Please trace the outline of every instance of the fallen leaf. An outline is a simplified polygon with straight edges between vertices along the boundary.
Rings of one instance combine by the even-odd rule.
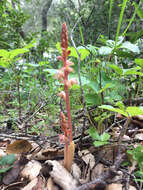
[[[64,153],[64,149],[61,150],[53,148],[47,148],[49,149],[42,150],[35,154],[36,153],[33,154],[31,158],[33,159],[40,160],[52,160],[58,158],[63,158]]]
[[[15,154],[25,153],[29,152],[32,148],[32,145],[26,140],[17,140],[13,143],[8,145],[6,151],[8,154],[16,153]]]
[[[95,165],[97,166],[92,169],[91,178],[93,180],[99,177],[104,171],[104,165],[99,163],[100,164]]]
[[[42,167],[40,163],[38,161],[32,160],[28,162],[25,166],[23,170],[22,170],[20,175],[22,176],[20,177],[29,178],[27,179],[32,180],[38,176]]]
[[[143,120],[143,115],[137,115],[132,118],[134,118],[139,120]]]
[[[26,185],[22,190],[32,190],[36,185],[38,181],[38,178],[34,178],[31,182]]]
[[[79,179],[81,176],[81,171],[79,167],[76,163],[73,163],[72,165],[71,172],[73,176],[75,179]]]
[[[42,176],[38,176],[38,180],[36,185],[31,189],[34,190],[45,190],[45,183],[46,183],[44,178]]]
[[[140,133],[135,135],[134,139],[139,140],[143,140],[143,133]]]
[[[122,190],[122,184],[118,184],[112,183],[114,184],[107,185],[106,190]],[[130,185],[129,188],[129,190],[137,190],[135,187]]]
[[[85,149],[86,150],[78,151],[78,154],[84,162],[88,165],[89,164],[91,170],[93,168],[95,164],[95,160],[93,155],[91,154],[89,150]]]

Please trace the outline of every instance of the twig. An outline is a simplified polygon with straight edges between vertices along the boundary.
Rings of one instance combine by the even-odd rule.
[[[73,190],[94,190],[96,188],[97,190],[98,184],[100,188],[102,184],[102,186],[104,190],[106,186],[106,182],[109,178],[110,180],[113,179],[117,174],[117,170],[119,169],[120,165],[122,162],[125,156],[125,154],[121,154],[123,155],[119,155],[116,160],[113,166],[112,167],[111,166],[109,170],[104,173],[98,178],[88,183],[84,184],[79,187]]]

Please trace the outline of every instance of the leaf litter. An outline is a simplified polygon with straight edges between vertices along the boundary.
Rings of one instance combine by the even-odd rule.
[[[128,190],[138,190],[140,184],[138,180],[143,178],[134,174],[140,169],[134,154],[131,156],[126,152],[133,149],[131,147],[137,148],[139,143],[142,147],[142,131],[141,126],[131,122],[120,146],[120,153],[118,149],[119,146],[118,141],[124,123],[120,124],[120,126],[116,125],[109,131],[112,138],[110,138],[110,143],[102,146],[96,147],[93,144],[93,140],[86,132],[80,140],[80,132],[78,135],[76,130],[74,140],[76,145],[75,148],[74,163],[73,161],[71,172],[69,172],[63,167],[64,146],[58,142],[58,135],[51,137],[39,137],[39,143],[37,144],[31,137],[25,138],[25,141],[21,135],[21,140],[12,140],[11,136],[10,134],[8,140],[1,140],[0,145],[0,159],[4,158],[4,162],[0,163],[0,167],[4,163],[0,170],[1,183],[0,187],[4,190],[13,189],[34,190],[80,190],[93,189],[110,190],[115,189],[119,190],[128,186]],[[140,121],[142,120],[142,116],[132,118],[135,120]],[[6,158],[7,155],[15,155],[15,158]],[[117,120],[120,120],[119,116]]]

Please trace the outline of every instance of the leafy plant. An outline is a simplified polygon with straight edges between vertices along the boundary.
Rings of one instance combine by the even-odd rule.
[[[142,115],[143,113],[143,108],[142,106],[138,107],[132,106],[126,107],[122,104],[124,103],[118,102],[117,105],[118,107],[117,108],[110,105],[103,105],[99,106],[99,108],[108,110],[110,111],[119,113],[125,116],[125,117],[129,117],[130,115],[130,117],[138,115]]]
[[[15,160],[16,159],[14,154],[10,154],[5,156],[1,158],[0,159],[0,179],[2,179],[2,174],[3,174],[13,167],[13,164]]]
[[[129,156],[129,160],[133,160],[132,159],[136,161],[138,165],[139,169],[139,170],[136,171],[135,174],[137,178],[136,181],[138,181],[143,182],[143,146],[139,144],[137,147],[130,150],[127,150],[127,152]]]
[[[106,133],[104,133],[100,135],[99,134],[96,130],[95,128],[91,127],[90,128],[88,131],[89,135],[91,136],[94,141],[93,143],[95,147],[103,146],[104,145],[109,144],[110,134]]]

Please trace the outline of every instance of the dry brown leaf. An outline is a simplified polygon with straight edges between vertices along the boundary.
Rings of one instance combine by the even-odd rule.
[[[29,152],[32,148],[32,145],[26,140],[17,140],[13,143],[8,145],[6,151],[8,154],[16,154],[25,153]]]
[[[61,187],[62,187],[63,190],[71,190],[76,189],[77,185],[77,182],[72,176],[59,162],[55,161],[47,160],[46,163],[50,165],[48,166],[52,166],[52,171],[50,172],[51,178],[52,176],[53,181]]]
[[[134,118],[139,120],[143,120],[143,115],[137,115],[132,118]]]
[[[108,185],[107,184],[106,190],[122,190],[122,184],[114,184],[116,183]],[[129,190],[136,190],[136,188],[135,187],[130,185],[129,188]]]
[[[64,153],[64,166],[70,173],[72,165],[74,157],[75,147],[74,141],[72,141],[69,145],[66,151],[66,147],[65,146]]]
[[[73,170],[71,172],[73,176],[75,179],[79,179],[81,176],[81,171],[79,167],[76,163],[73,163],[72,166],[71,170]]]
[[[35,178],[22,189],[23,190],[33,190],[33,189],[36,185],[38,181],[38,178],[37,177]]]
[[[3,149],[0,149],[0,158],[6,156],[6,154]]]
[[[34,153],[31,157],[32,159],[41,160],[54,160],[52,159],[58,158],[62,156],[63,158],[64,152],[63,148],[62,150],[60,150],[53,148],[47,148],[49,149],[38,151],[40,152]]]
[[[99,163],[100,164],[95,165],[97,166],[93,168],[92,171],[91,176],[91,180],[93,180],[99,177],[104,171],[104,165]]]
[[[139,140],[143,140],[143,133],[139,133],[135,135],[134,139]]]
[[[38,176],[42,167],[40,163],[39,162],[35,160],[32,160],[28,162],[23,170],[22,169],[20,176],[21,174],[21,177],[25,178],[29,178],[27,179],[32,180]]]
[[[54,190],[58,189],[54,184],[54,183],[51,177],[49,179],[48,177],[47,185],[47,189],[50,190]]]
[[[84,162],[88,165],[88,163],[91,170],[93,168],[95,164],[95,160],[93,155],[91,154],[89,150],[85,149],[86,150],[78,151],[78,154]]]
[[[45,190],[46,183],[44,178],[42,176],[38,176],[38,181],[36,185],[36,186],[33,187],[32,190]]]

